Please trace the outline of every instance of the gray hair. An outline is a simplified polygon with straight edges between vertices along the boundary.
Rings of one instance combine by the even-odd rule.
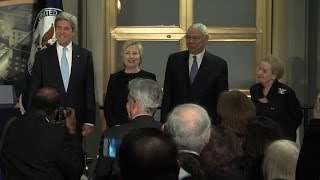
[[[57,23],[57,22],[63,20],[69,21],[71,24],[72,30],[75,32],[77,29],[77,17],[69,13],[65,12],[63,12],[59,13],[56,17],[54,23],[55,28]]]
[[[272,180],[277,178],[284,179],[295,179],[296,166],[297,164],[300,149],[298,145],[294,142],[289,140],[276,140],[266,149],[263,164],[263,173],[266,180]]]
[[[277,57],[271,54],[267,54],[263,59],[262,62],[266,62],[266,63],[270,64],[271,68],[272,74],[276,75],[277,80],[278,79],[281,79],[283,77],[284,71],[284,67],[283,65]]]
[[[200,153],[208,141],[209,141],[211,129],[211,121],[209,116],[206,110],[202,107],[198,105],[194,104],[181,104],[183,105],[176,106],[173,110],[169,115],[166,123],[165,124],[165,128],[166,132],[170,134],[173,138],[177,145],[180,150],[191,150]],[[192,113],[192,116],[186,116],[185,112],[188,112]]]
[[[205,25],[201,23],[196,23],[192,24],[189,28],[190,29],[191,28],[195,28],[200,30],[203,35],[208,36],[208,30],[206,26],[207,25]]]
[[[161,104],[163,94],[162,90],[156,81],[149,79],[138,78],[131,80],[128,85],[129,90],[129,94],[128,96],[132,99],[136,100],[140,103],[141,109],[145,112],[149,114],[151,114],[155,113],[158,108]]]

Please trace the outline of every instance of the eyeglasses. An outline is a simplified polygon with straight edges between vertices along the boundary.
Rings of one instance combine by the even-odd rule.
[[[186,35],[185,37],[189,42],[192,38],[193,41],[197,41],[201,39],[203,36],[190,36]]]

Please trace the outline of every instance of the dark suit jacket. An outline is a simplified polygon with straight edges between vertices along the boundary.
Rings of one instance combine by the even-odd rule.
[[[124,70],[123,70],[111,75],[108,84],[107,92],[105,97],[104,106],[104,113],[108,127],[109,128],[129,122],[128,117],[126,106],[128,94],[129,94],[128,83],[132,80],[136,78],[142,78],[151,79],[156,81],[156,77],[155,74],[142,70],[141,70],[137,73],[125,73]]]
[[[174,53],[169,56],[166,69],[164,85],[164,92],[161,111],[161,122],[165,122],[168,114],[174,107],[180,104],[189,103],[195,103],[200,105],[204,107],[208,112],[213,121],[215,120],[216,116],[216,110],[217,100],[220,93],[224,91],[228,90],[228,70],[226,61],[221,58],[210,53],[206,51],[204,54],[203,59],[193,83],[193,84],[190,83],[189,72],[189,64],[188,66],[189,53],[187,50],[182,52]]]
[[[9,127],[5,136],[1,158],[1,167],[5,175],[7,180],[62,180],[68,177],[71,179],[75,179],[81,175],[83,170],[83,156],[80,139],[75,135],[71,135],[63,128],[54,124],[47,122],[45,117],[39,114],[27,112],[22,116],[15,120]]]
[[[138,116],[132,120],[128,123],[105,130],[102,134],[101,140],[100,142],[99,157],[96,165],[95,172],[96,180],[101,180],[110,178],[111,176],[115,176],[118,170],[118,162],[117,158],[113,158],[105,157],[103,154],[104,139],[106,138],[110,139],[111,138],[116,138],[120,140],[128,133],[133,130],[147,127],[158,128],[160,129],[162,125],[160,122],[155,121],[153,117],[152,116],[142,115],[143,116]]]
[[[320,143],[319,145],[320,137],[320,119],[315,119],[311,120],[309,125],[305,133],[298,160],[296,170],[296,180],[319,180],[320,176],[320,167],[318,164],[320,161]]]
[[[78,123],[77,122],[78,131],[83,123],[90,123],[95,124],[95,99],[94,80],[94,76],[92,56],[91,52],[73,43],[72,46],[72,63],[69,83],[67,92],[65,92],[60,67],[55,43],[47,48],[36,53],[35,57],[35,61],[33,67],[31,77],[30,94],[30,98],[29,102],[32,103],[31,99],[38,89],[42,87],[50,87],[55,88],[58,92],[60,96],[61,100],[61,105],[65,107],[73,107],[76,111],[76,116]]]

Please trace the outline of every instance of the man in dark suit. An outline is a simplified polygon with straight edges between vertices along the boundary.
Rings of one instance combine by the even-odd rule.
[[[210,53],[204,49],[209,37],[207,27],[199,22],[189,27],[186,36],[186,43],[188,50],[171,54],[168,59],[167,64],[164,83],[164,93],[161,111],[161,122],[165,122],[168,114],[176,105],[187,103],[195,103],[204,107],[208,112],[213,122],[215,122],[216,116],[216,107],[219,94],[224,91],[228,90],[228,70],[226,61],[221,58]]]
[[[42,87],[51,87],[56,89],[60,95],[62,107],[70,107],[75,109],[78,122],[77,125],[77,134],[81,137],[81,133],[85,136],[91,132],[95,123],[95,102],[94,79],[93,64],[91,52],[83,48],[81,48],[76,44],[71,41],[77,29],[77,18],[69,13],[63,12],[56,16],[55,23],[55,30],[57,41],[56,43],[36,53],[31,76],[30,93],[31,98],[37,90]]]
[[[56,115],[60,100],[59,96],[56,90],[52,88],[48,88],[44,87],[39,90],[33,98],[31,106],[31,110],[12,122],[9,126],[4,137],[3,147],[1,157],[1,167],[4,173],[6,179],[14,180],[29,179],[50,179],[54,180],[75,179],[79,179],[83,170],[83,154],[81,148],[81,143],[75,133],[76,123],[75,112],[72,108],[67,109],[72,112],[69,116],[65,111],[66,120],[65,129],[61,126],[51,123]]]
[[[133,130],[146,127],[156,128],[161,129],[161,123],[156,121],[153,117],[154,114],[161,103],[162,97],[162,90],[154,80],[138,78],[130,81],[128,85],[129,90],[128,101],[126,106],[130,122],[122,125],[113,127],[103,132],[100,143],[99,157],[97,163],[95,171],[96,180],[108,178],[117,174],[118,166],[117,156],[113,157],[108,150],[110,150],[110,141],[114,140],[121,141],[124,135]]]
[[[166,133],[170,134],[178,147],[180,164],[182,169],[186,171],[188,174],[182,174],[178,175],[182,178],[185,176],[192,176],[193,179],[203,179],[204,175],[200,163],[199,156],[202,150],[209,141],[211,129],[211,121],[209,116],[206,110],[202,107],[198,105],[189,103],[176,106],[169,114],[167,121],[164,125],[163,129]]]

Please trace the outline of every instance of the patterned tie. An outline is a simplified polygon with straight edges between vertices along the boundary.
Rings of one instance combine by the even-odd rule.
[[[68,48],[63,48],[63,51],[61,59],[61,72],[62,76],[65,89],[65,91],[67,91],[69,80],[69,67],[66,55],[66,49]]]
[[[194,80],[198,70],[198,64],[196,60],[196,56],[193,56],[193,63],[191,67],[190,74],[190,80],[191,84],[192,84]]]

